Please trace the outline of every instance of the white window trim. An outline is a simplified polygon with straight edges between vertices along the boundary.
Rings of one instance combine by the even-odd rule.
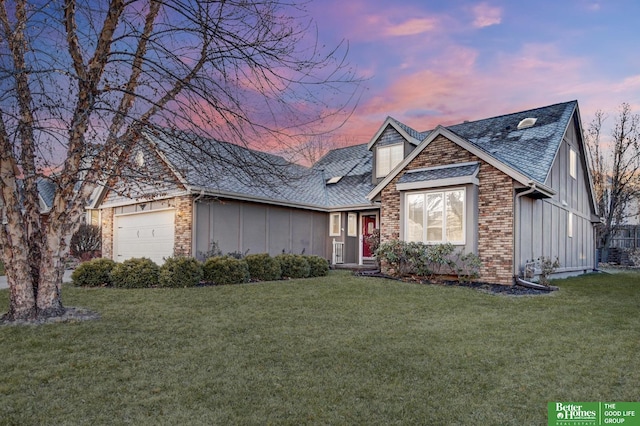
[[[569,238],[573,238],[573,221],[574,223],[573,216],[574,216],[572,212],[568,212],[567,227],[567,234]]]
[[[331,213],[330,216],[329,232],[329,236],[340,236],[341,234],[341,213]],[[333,231],[336,226],[337,223],[337,233]]]
[[[397,165],[401,163],[404,158],[404,144],[402,143],[379,146],[376,149],[376,170],[375,170],[377,178],[381,178],[385,177],[394,170]],[[402,150],[401,157],[399,162],[393,166],[390,165],[389,170],[385,174],[380,173],[380,150],[385,149],[391,150],[398,147]],[[391,161],[391,155],[390,158]]]
[[[357,237],[358,235],[358,221],[357,214],[355,213],[349,213],[348,216],[348,226],[347,235],[350,237]]]
[[[570,146],[569,153],[569,174],[573,179],[577,179],[577,152],[571,147]]]
[[[424,214],[423,235],[422,242],[429,245],[450,243],[454,245],[466,245],[467,209],[467,192],[465,187],[455,187],[451,188],[428,191],[419,191],[407,193],[404,198],[404,211],[402,214],[402,220],[404,221],[403,232],[403,239],[407,239],[409,222],[408,218],[409,206],[409,199],[408,195],[414,195],[421,194],[426,197],[427,194],[442,193],[443,195],[443,207],[446,202],[446,193],[450,192],[459,191],[463,191],[463,207],[462,230],[462,241],[446,241],[446,210],[443,215],[443,240],[439,241],[427,241],[426,236],[427,229],[426,208]]]

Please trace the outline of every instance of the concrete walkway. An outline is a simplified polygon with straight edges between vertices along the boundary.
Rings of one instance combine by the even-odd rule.
[[[71,275],[73,271],[74,270],[65,270],[63,278],[63,283],[66,283],[71,282]],[[8,287],[6,276],[2,275],[4,276],[0,276],[0,289],[7,289]]]

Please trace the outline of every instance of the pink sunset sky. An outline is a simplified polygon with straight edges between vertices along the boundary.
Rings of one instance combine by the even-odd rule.
[[[439,124],[449,125],[577,99],[584,127],[589,123],[598,108],[609,113],[609,124],[622,101],[631,104],[633,112],[640,113],[640,1],[539,0],[534,2],[509,1],[339,0],[315,0],[308,5],[309,14],[317,22],[320,41],[331,47],[344,39],[349,42],[349,60],[367,80],[360,102],[354,114],[336,135],[355,143],[367,143],[388,115],[421,131],[430,129]]]

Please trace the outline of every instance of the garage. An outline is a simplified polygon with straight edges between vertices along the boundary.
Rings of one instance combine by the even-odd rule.
[[[160,266],[164,263],[164,258],[172,256],[174,252],[175,220],[175,209],[170,209],[115,216],[114,231],[114,248],[115,254],[114,259],[119,262],[135,257],[148,257]]]

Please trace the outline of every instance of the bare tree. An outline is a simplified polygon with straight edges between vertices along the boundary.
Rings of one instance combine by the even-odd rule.
[[[325,133],[308,137],[296,147],[293,149],[289,149],[289,154],[288,156],[291,160],[307,166],[313,165],[332,149],[341,148],[357,144],[359,142],[354,136],[339,135],[337,136],[330,133]]]
[[[6,320],[56,316],[65,312],[60,297],[61,281],[71,236],[78,227],[87,202],[96,185],[109,183],[116,177],[140,127],[152,125],[157,129],[181,130],[242,145],[258,139],[296,146],[299,135],[314,135],[332,125],[337,128],[354,107],[359,80],[344,59],[348,49],[344,43],[329,51],[318,48],[313,23],[295,0],[219,0],[84,0],[0,1],[0,202],[5,209],[7,224],[0,227],[0,246],[10,289],[10,307]],[[37,184],[45,175],[56,184],[54,202],[46,222],[40,218]],[[188,149],[205,151],[197,144]],[[185,146],[196,139],[183,138]],[[267,166],[277,168],[276,162]]]
[[[586,136],[590,166],[593,179],[596,201],[603,220],[599,230],[599,245],[602,249],[602,258],[606,261],[614,229],[626,219],[638,212],[632,212],[632,201],[640,198],[640,115],[633,114],[629,104],[623,103],[620,107],[611,134],[611,138],[603,138],[602,129],[606,116],[602,111],[598,111],[587,129]]]

